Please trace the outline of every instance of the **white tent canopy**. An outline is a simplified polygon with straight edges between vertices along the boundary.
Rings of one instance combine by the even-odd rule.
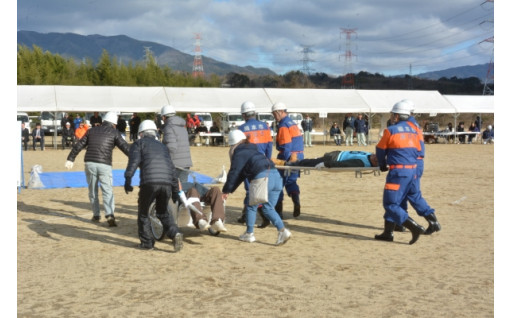
[[[396,90],[358,90],[358,92],[366,103],[370,106],[372,113],[389,113],[393,105],[397,102],[403,99],[411,100],[415,106],[414,113],[456,113],[456,108],[437,91]]]
[[[17,88],[17,111],[33,112],[40,111],[58,112],[63,111],[79,111],[159,112],[164,105],[172,104],[178,112],[239,112],[242,103],[249,100],[255,103],[258,112],[269,112],[273,103],[280,101],[286,104],[290,112],[317,113],[388,113],[395,102],[404,99],[411,99],[415,104],[415,113],[494,113],[494,96],[468,96],[442,95],[437,91],[393,90],[317,89],[240,88],[154,87],[73,86],[54,86],[20,85]]]
[[[457,113],[494,113],[494,96],[490,95],[469,96],[465,95],[444,95],[444,96],[450,104],[454,105]]]

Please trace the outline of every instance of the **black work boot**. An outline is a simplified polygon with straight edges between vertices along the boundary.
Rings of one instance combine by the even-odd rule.
[[[412,233],[412,238],[409,244],[414,244],[418,239],[421,234],[424,234],[425,230],[422,226],[418,224],[410,217],[402,224]]]
[[[385,220],[384,229],[383,233],[379,235],[375,235],[375,239],[380,240],[392,242],[393,240],[393,231],[395,227],[395,223],[388,221]]]
[[[278,201],[275,206],[275,209],[278,214],[282,220],[284,220],[283,217],[283,201]]]
[[[394,231],[397,232],[405,232],[406,230],[406,229],[403,225],[399,225],[395,224]]]
[[[300,216],[301,211],[300,210],[300,203],[299,194],[295,193],[293,194],[292,195],[292,200],[294,204],[294,207],[293,216],[296,217]]]
[[[262,218],[262,222],[261,224],[256,227],[258,228],[266,228],[270,223],[269,219],[264,216],[262,209],[262,207],[258,207],[257,211],[261,218]]]
[[[245,205],[242,211],[242,215],[237,219],[237,222],[242,224],[246,223],[246,207]]]
[[[425,219],[428,221],[429,225],[424,234],[425,235],[430,235],[433,233],[441,230],[441,226],[436,217],[435,213],[433,213],[425,217]]]

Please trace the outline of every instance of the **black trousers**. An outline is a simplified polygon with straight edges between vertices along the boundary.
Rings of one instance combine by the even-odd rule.
[[[172,189],[171,185],[150,184],[140,186],[138,201],[138,217],[137,221],[139,238],[142,244],[146,247],[154,247],[155,240],[151,232],[151,227],[149,217],[149,208],[152,202],[156,199],[156,215],[163,225],[163,230],[169,238],[174,239],[175,236],[179,231],[176,221],[173,216],[168,210],[169,199],[171,198]]]

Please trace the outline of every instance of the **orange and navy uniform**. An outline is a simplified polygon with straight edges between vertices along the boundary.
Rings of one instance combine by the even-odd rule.
[[[415,191],[416,197],[411,200],[414,202],[413,207],[416,211],[418,215],[423,216],[427,216],[430,214],[435,212],[435,210],[431,208],[423,197],[421,192],[420,181],[423,174],[424,168],[425,146],[423,134],[417,122],[413,116],[410,116],[407,122],[417,133],[419,138],[421,149],[417,158],[416,178],[414,180],[415,186],[417,187],[417,191]],[[407,211],[407,200],[404,200],[401,206]]]
[[[288,161],[293,160],[304,160],[304,142],[303,137],[297,125],[289,116],[285,116],[279,121],[276,139],[277,159]],[[297,183],[297,179],[301,176],[298,171],[292,171],[287,175],[284,174],[284,170],[279,170],[280,173],[283,179],[284,188],[289,196],[300,194],[300,189]],[[283,200],[284,194],[285,193],[281,192],[278,202]]]
[[[376,147],[376,154],[381,167],[388,165],[389,169],[386,179],[383,198],[383,205],[385,210],[384,219],[399,225],[403,224],[408,219],[408,212],[401,206],[404,200],[408,200],[415,208],[419,203],[418,187],[415,181],[416,177],[417,159],[422,149],[418,132],[405,121],[399,121],[397,124],[390,126],[384,130],[383,136]]]
[[[276,139],[276,148],[278,152],[277,158],[282,160],[289,161],[293,153],[296,155],[298,160],[302,160],[304,155],[303,153],[304,149],[303,137],[301,133],[299,128],[291,118],[287,116],[283,117],[278,125],[278,129]]]
[[[269,160],[272,156],[272,152],[273,142],[271,131],[267,124],[265,122],[259,121],[254,118],[250,118],[243,124],[238,127],[244,133],[246,137],[249,142],[257,145],[259,152],[265,155]]]
[[[417,131],[410,126],[407,121],[401,121],[396,124],[388,127],[384,131],[383,136],[376,147],[376,153],[379,163],[379,167],[388,164],[389,166],[396,165],[416,165],[418,156],[422,149]]]
[[[418,134],[420,140],[421,150],[418,156],[418,160],[417,162],[418,166],[417,171],[418,175],[418,179],[422,177],[424,165],[423,164],[423,159],[425,156],[425,148],[424,137],[422,131],[419,126],[417,122],[413,116],[410,116],[407,122]]]

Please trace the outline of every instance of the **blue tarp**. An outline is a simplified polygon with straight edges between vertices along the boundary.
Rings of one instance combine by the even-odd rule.
[[[84,171],[73,171],[69,172],[45,172],[38,174],[43,185],[40,189],[65,188],[73,188],[88,187]],[[191,171],[188,176],[188,182],[195,182],[203,184],[213,184],[217,182],[213,178],[196,172]],[[124,186],[125,179],[124,178],[124,174],[125,170],[113,170],[113,186]],[[132,186],[138,186],[140,181],[138,168],[132,179]]]

